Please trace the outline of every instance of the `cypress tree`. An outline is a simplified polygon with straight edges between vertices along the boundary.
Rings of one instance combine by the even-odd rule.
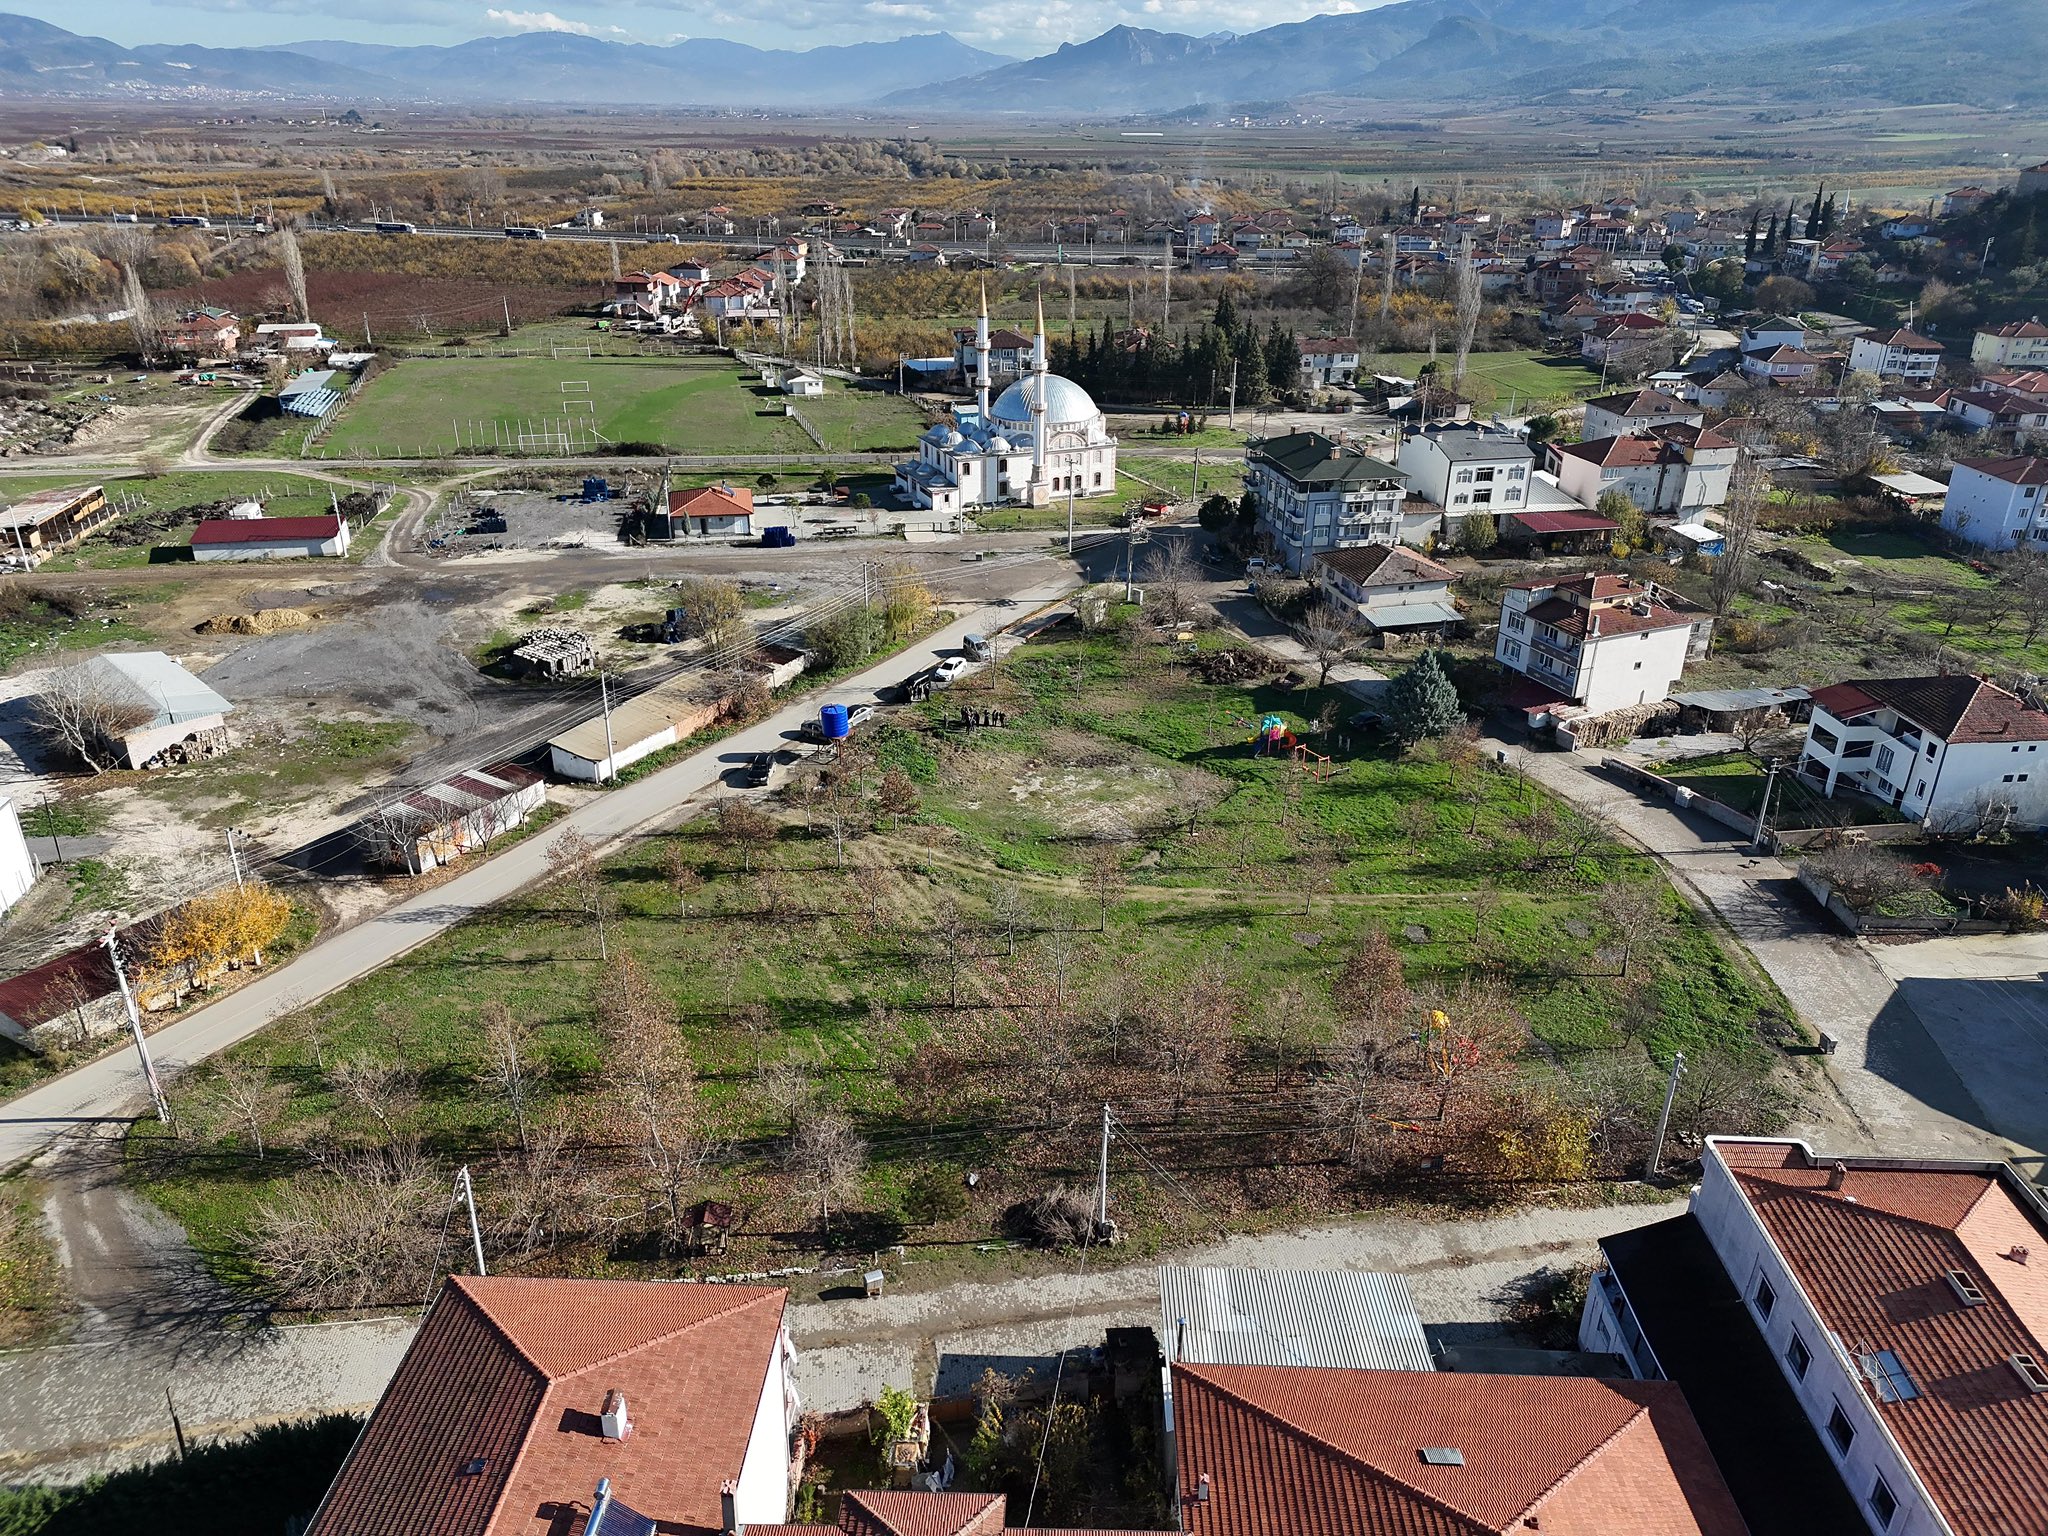
[[[1755,260],[1757,253],[1759,238],[1759,229],[1761,217],[1761,208],[1754,209],[1746,231],[1744,251],[1745,263]]]

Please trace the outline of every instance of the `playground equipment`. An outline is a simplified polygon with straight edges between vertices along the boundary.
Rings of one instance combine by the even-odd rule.
[[[1316,781],[1323,781],[1332,777],[1337,770],[1333,760],[1328,756],[1314,752],[1304,744],[1297,742],[1292,750],[1295,764]]]
[[[1254,734],[1249,740],[1255,746],[1255,756],[1276,756],[1291,752],[1297,746],[1297,739],[1292,731],[1288,729],[1282,717],[1276,714],[1268,714],[1262,717]]]

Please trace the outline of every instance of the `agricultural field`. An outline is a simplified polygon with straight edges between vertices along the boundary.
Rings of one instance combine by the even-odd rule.
[[[743,1214],[722,1268],[764,1267],[797,1253],[911,1242],[928,1255],[1013,1231],[1019,1203],[1087,1175],[1093,1104],[1112,1100],[1153,1166],[1119,1157],[1113,1199],[1139,1251],[1203,1229],[1282,1223],[1393,1197],[1488,1203],[1575,1182],[1639,1153],[1671,1049],[1694,1062],[1677,1120],[1686,1132],[1777,1124],[1789,1100],[1779,1048],[1797,1033],[1781,998],[1675,897],[1651,865],[1459,736],[1413,752],[1330,735],[1346,697],[1293,684],[1224,641],[1173,649],[1145,630],[1085,636],[1067,626],[930,702],[897,710],[828,770],[800,763],[757,810],[738,800],[598,863],[565,859],[560,882],[507,903],[278,1025],[188,1079],[182,1141],[141,1126],[130,1144],[130,1172],[231,1279],[259,1285],[289,1272],[315,1305],[404,1289],[429,1254],[446,1197],[441,1158],[473,1162],[495,1269],[587,1274],[675,1273],[664,1212],[705,1196],[734,1200]],[[353,1251],[331,1169],[339,1165],[419,1220],[421,1243],[391,1242],[389,1273],[338,1281],[306,1243]],[[1332,755],[1328,778],[1253,752],[1247,737],[1269,713]],[[1423,1156],[1445,1156],[1455,1189],[1414,1183]],[[961,707],[1005,714],[1003,727],[963,729]]]
[[[325,456],[449,456],[462,444],[501,442],[515,448],[522,433],[565,432],[585,418],[612,443],[651,442],[684,454],[813,454],[820,450],[796,421],[785,416],[782,395],[758,386],[755,375],[720,357],[681,353],[671,358],[558,357],[408,359],[378,374],[344,412],[316,451]],[[833,451],[862,452],[911,447],[924,421],[913,405],[896,396],[833,385],[822,398],[800,402],[800,408]],[[585,400],[595,408],[588,411],[565,403]]]

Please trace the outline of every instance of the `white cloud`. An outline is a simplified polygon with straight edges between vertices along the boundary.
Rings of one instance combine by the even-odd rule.
[[[515,11],[488,9],[485,14],[488,25],[518,33],[554,32],[590,37],[605,35],[623,35],[620,29],[613,27],[599,28],[587,23],[570,20],[550,11]]]

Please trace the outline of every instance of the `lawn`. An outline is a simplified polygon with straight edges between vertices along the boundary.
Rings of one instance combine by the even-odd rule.
[[[1752,817],[1760,807],[1767,778],[1766,766],[1756,757],[1736,751],[1672,760],[1658,767],[1666,778]],[[1770,825],[1778,830],[1827,826],[1879,824],[1903,819],[1887,807],[1844,791],[1833,798],[1824,797],[1794,776],[1781,771],[1772,790]]]
[[[532,1030],[528,1121],[580,1148],[578,1186],[610,1189],[604,1207],[637,1224],[618,1075],[652,1050],[683,1052],[688,1082],[665,1100],[708,1149],[689,1193],[735,1200],[745,1211],[725,1268],[816,1250],[814,1213],[780,1162],[794,1120],[843,1113],[867,1144],[837,1237],[868,1249],[924,1234],[959,1246],[1003,1230],[1004,1207],[1052,1182],[1086,1179],[1089,1105],[1111,1101],[1177,1190],[1120,1152],[1115,1192],[1137,1251],[1185,1233],[1189,1181],[1201,1189],[1199,1222],[1273,1224],[1365,1198],[1333,1161],[1312,1107],[1348,1013],[1333,985],[1371,934],[1391,938],[1419,999],[1434,996],[1457,1020],[1426,1023],[1421,1057],[1397,1046],[1388,1080],[1437,1061],[1449,1082],[1476,1061],[1514,1124],[1547,1123],[1580,1074],[1626,1081],[1635,1119],[1654,1116],[1660,1080],[1652,1062],[1679,1048],[1761,1082],[1784,1026],[1784,1003],[1636,857],[1478,753],[1337,752],[1336,775],[1313,780],[1285,759],[1260,758],[1245,743],[1251,721],[1274,712],[1304,730],[1330,700],[1319,691],[1203,680],[1145,635],[1132,640],[1070,636],[1015,651],[1000,669],[894,714],[864,735],[828,778],[814,764],[784,770],[765,840],[745,847],[706,817],[641,839],[605,863],[595,886],[610,905],[601,934],[571,889],[536,890],[480,915],[354,985],[286,1018],[236,1051],[272,1094],[265,1159],[258,1161],[212,1071],[188,1080],[182,1142],[146,1127],[130,1143],[134,1175],[177,1218],[226,1275],[247,1278],[248,1224],[259,1206],[338,1149],[414,1140],[431,1156],[471,1161],[495,1231],[537,1197],[508,1154],[517,1132],[506,1098],[490,1087],[481,1028],[500,1003]],[[674,1273],[626,1230],[505,1257],[493,1267],[579,1273]],[[632,955],[647,978],[658,1042],[625,1055],[593,1014],[595,991]],[[1523,1143],[1499,1129],[1401,1123],[1397,1158],[1436,1144],[1477,1177]],[[1612,886],[1641,888],[1659,936],[1622,976],[1597,903]],[[1515,1021],[1501,1044],[1433,1055],[1427,1033],[1505,1005]],[[913,1214],[933,1178],[957,1191],[961,1172],[981,1174],[979,1190],[943,1217]],[[960,709],[1004,709],[1012,723],[996,730],[961,729]]]
[[[1507,411],[1512,403],[1517,411],[1544,403],[1564,402],[1596,392],[1602,383],[1599,369],[1586,367],[1578,358],[1538,351],[1473,352],[1468,359],[1468,379],[1491,385],[1496,399],[1480,402]],[[1412,379],[1432,358],[1423,353],[1380,354],[1361,363],[1363,371],[1395,373]],[[1447,378],[1455,358],[1445,353],[1434,359]]]
[[[783,395],[759,386],[756,374],[720,357],[692,352],[664,358],[414,358],[390,367],[368,383],[317,448],[321,456],[443,456],[463,445],[500,444],[515,451],[521,434],[569,430],[586,419],[611,443],[652,442],[683,454],[811,454],[820,450],[798,423],[785,415]],[[862,452],[912,447],[924,421],[913,405],[894,395],[848,388],[834,381],[823,396],[798,406],[833,451]]]
[[[0,666],[8,666],[41,653],[155,642],[155,632],[132,619],[134,594],[103,591],[73,591],[14,578],[0,586]]]

